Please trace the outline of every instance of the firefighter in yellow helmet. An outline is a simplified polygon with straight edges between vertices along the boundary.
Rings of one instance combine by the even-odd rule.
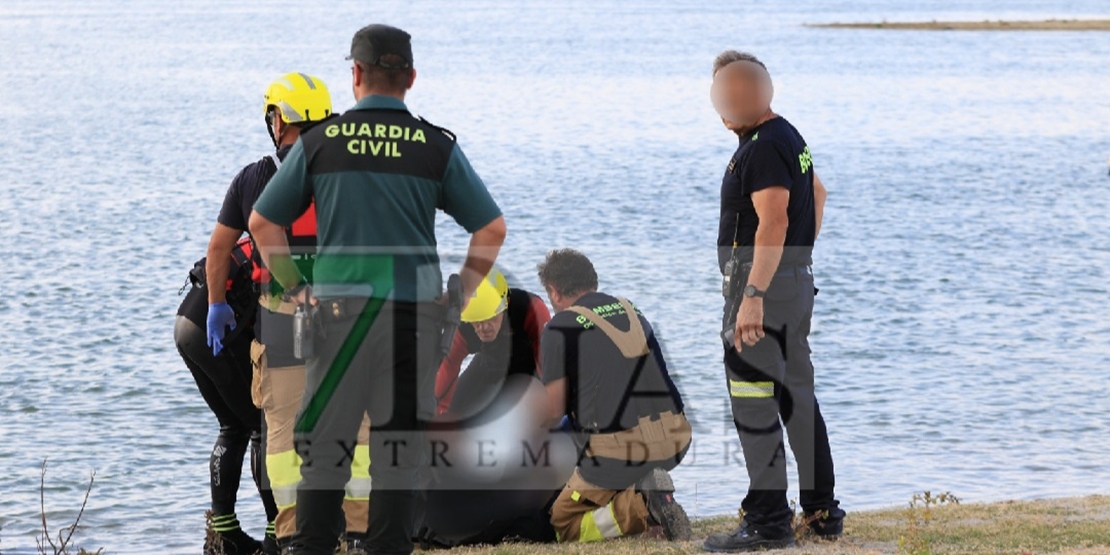
[[[330,92],[322,80],[302,73],[289,73],[276,80],[269,85],[264,96],[264,113],[270,134],[276,148],[281,150],[283,146],[291,147],[306,124],[322,121],[332,115]],[[286,140],[285,133],[292,133]]]
[[[542,298],[522,289],[510,288],[503,274],[495,268],[480,284],[461,316],[463,323],[455,337],[450,353],[440,366],[436,382],[437,410],[441,415],[449,410],[462,416],[483,409],[496,394],[507,376],[521,374],[539,377],[542,372],[539,364],[540,334],[551,316]],[[476,355],[460,378],[460,371],[462,362],[470,354]]]
[[[252,276],[261,292],[250,352],[254,375],[251,391],[255,404],[262,408],[266,426],[265,465],[276,505],[267,507],[268,526],[263,548],[264,553],[277,553],[281,544],[295,532],[296,487],[300,480],[300,460],[293,448],[293,423],[305,385],[304,361],[294,358],[292,348],[292,303],[282,298],[282,291],[271,280],[259,257],[255,254],[255,270]],[[276,151],[243,168],[228,189],[209,243],[206,270],[208,295],[207,340],[215,356],[231,356],[224,349],[225,336],[235,333],[236,315],[226,302],[225,295],[231,249],[248,227],[248,220],[254,204],[303,131],[333,116],[330,92],[322,79],[303,73],[289,73],[276,79],[266,88],[263,100],[264,118]],[[365,421],[347,489],[346,504],[350,547],[357,547],[366,530],[369,492],[367,426]],[[298,264],[307,275],[311,275],[311,263],[316,245],[315,215],[312,210],[286,230]],[[225,553],[254,552],[239,527],[238,520],[233,510],[213,506],[213,529],[222,536]]]
[[[469,450],[480,431],[476,421],[496,427],[508,443],[538,443],[547,437],[542,425],[548,411],[547,395],[538,379],[542,372],[538,362],[541,333],[551,316],[543,299],[522,289],[510,287],[505,276],[495,268],[482,280],[461,315],[461,323],[450,352],[440,366],[436,382],[440,432],[448,432],[436,438],[452,456],[438,461],[452,463],[453,469],[436,472],[427,492],[425,516],[420,524],[421,540],[444,546],[498,544],[510,536],[536,542],[553,542],[556,538],[546,510],[574,466],[551,465],[522,466],[499,472],[498,487],[490,488],[480,463],[477,468],[464,460],[452,460],[453,454]],[[459,373],[462,362],[469,355],[474,355],[465,372]],[[524,423],[530,413],[534,418],[534,430]],[[562,458],[573,461],[576,453],[572,452]],[[522,424],[519,428],[505,423]],[[530,435],[544,430],[540,436]]]

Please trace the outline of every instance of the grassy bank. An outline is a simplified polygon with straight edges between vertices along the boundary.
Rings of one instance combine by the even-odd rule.
[[[816,554],[825,555],[924,554],[1104,555],[1110,552],[1110,495],[1093,497],[982,504],[949,504],[934,497],[929,503],[922,497],[917,497],[911,507],[851,513],[845,523],[845,537],[838,542],[828,543],[802,540],[797,548],[765,553]],[[702,554],[699,541],[678,544],[646,539],[627,539],[608,543],[587,545],[505,545],[494,547],[458,548],[448,553],[472,555],[566,555],[570,554],[601,555]],[[695,522],[695,538],[731,529],[736,523],[735,518],[714,518]]]
[[[805,26],[820,28],[918,30],[979,30],[1002,31],[1110,31],[1110,19],[1105,20],[1056,20],[1034,21],[992,21],[970,22],[890,22],[809,24]]]

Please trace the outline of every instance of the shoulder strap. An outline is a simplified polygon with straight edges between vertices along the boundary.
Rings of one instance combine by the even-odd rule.
[[[618,297],[619,302],[628,317],[630,328],[627,332],[618,330],[614,325],[591,310],[580,306],[572,306],[568,310],[580,314],[594,324],[614,342],[625,358],[636,358],[646,355],[650,352],[645,333],[634,308],[626,299]]]
[[[266,155],[271,160],[274,165],[276,170],[280,170],[282,162],[280,158],[276,154]]]
[[[417,116],[417,119],[427,125],[441,132],[453,141],[457,141],[457,137],[454,133],[447,129],[433,124],[421,116]]]

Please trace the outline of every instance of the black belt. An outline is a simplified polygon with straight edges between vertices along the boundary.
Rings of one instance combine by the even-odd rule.
[[[799,274],[804,275],[813,276],[812,267],[809,265],[801,265],[782,268],[780,267],[772,277],[782,277],[793,276]],[[742,266],[742,271],[745,273],[750,273],[753,265],[749,263]]]
[[[796,266],[784,269],[780,269],[774,276],[797,275],[807,275],[812,277],[813,275],[812,267],[808,265]]]
[[[332,297],[334,298],[319,299],[319,304],[314,308],[318,311],[317,316],[321,322],[335,322],[354,319],[360,316],[368,303],[377,301],[381,302],[395,310],[399,307],[408,307],[419,312],[425,307],[434,307],[439,308],[438,304],[433,301],[422,301],[418,302],[375,299],[371,297]]]
[[[358,316],[362,309],[369,300],[368,298],[350,297],[352,298],[340,298],[320,299],[319,304],[315,307],[317,311],[317,317],[323,322],[336,322],[351,319]]]

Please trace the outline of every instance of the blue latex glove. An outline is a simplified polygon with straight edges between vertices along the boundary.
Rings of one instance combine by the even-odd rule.
[[[212,348],[214,356],[218,355],[223,348],[222,342],[225,336],[225,327],[229,326],[232,331],[236,327],[234,311],[226,302],[210,303],[206,321],[207,333],[207,345]]]

